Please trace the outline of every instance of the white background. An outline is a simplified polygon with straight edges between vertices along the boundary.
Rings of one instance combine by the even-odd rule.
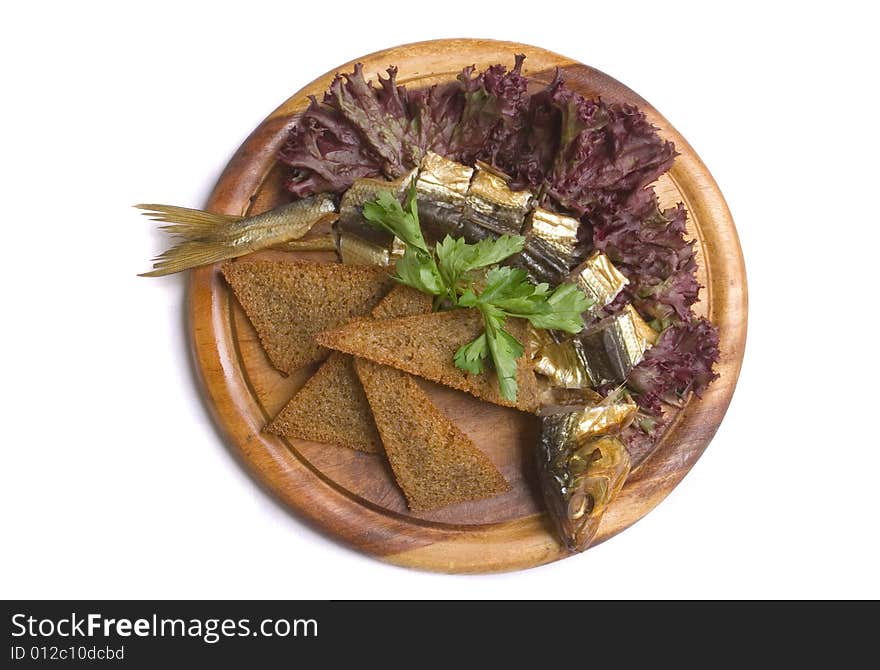
[[[341,2],[145,3],[17,3],[2,9],[0,135],[2,358],[2,427],[0,597],[512,598],[569,597],[880,597],[877,484],[880,455],[877,399],[878,134],[877,25],[860,3],[720,5],[716,3],[530,3],[530,9],[499,3],[364,3],[345,9]],[[531,42],[600,68],[649,99],[689,140],[716,177],[735,216],[746,258],[751,302],[747,354],[738,390],[717,437],[687,478],[657,509],[625,533],[580,557],[520,573],[468,577],[425,574],[381,564],[310,530],[254,484],[231,455],[201,402],[188,357],[183,310],[184,276],[149,281],[135,276],[166,241],[129,206],[143,200],[200,207],[232,152],[265,115],[310,79],[354,57],[400,43],[457,35]]]

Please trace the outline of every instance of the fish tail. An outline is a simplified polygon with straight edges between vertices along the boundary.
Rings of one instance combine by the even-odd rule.
[[[179,272],[203,265],[214,263],[232,258],[241,253],[221,243],[199,240],[185,240],[156,257],[153,262],[153,270],[138,275],[145,277],[157,277]]]
[[[203,240],[215,237],[230,224],[242,220],[243,216],[210,213],[206,211],[175,206],[156,204],[137,204],[136,208],[144,210],[144,215],[155,221],[170,224],[161,226],[160,229],[187,240]]]

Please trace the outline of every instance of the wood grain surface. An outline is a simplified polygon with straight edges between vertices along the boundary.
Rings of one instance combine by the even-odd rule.
[[[547,563],[569,555],[553,536],[536,483],[531,457],[538,429],[536,417],[478,401],[456,391],[425,382],[424,386],[439,407],[489,455],[512,485],[510,493],[484,501],[465,503],[429,513],[410,513],[383,457],[332,446],[276,437],[261,431],[315,369],[307,368],[285,377],[270,365],[251,327],[215,266],[192,271],[189,295],[189,324],[195,361],[210,408],[233,448],[259,481],[300,516],[318,528],[364,552],[403,566],[446,572],[487,572],[520,569]],[[704,451],[725,414],[736,384],[746,341],[747,299],[744,264],[732,217],[712,176],[682,136],[644,100],[623,85],[599,71],[544,50],[518,43],[459,39],[405,45],[359,58],[369,79],[393,64],[400,68],[399,81],[413,88],[452,78],[468,63],[483,68],[495,63],[513,64],[513,54],[526,53],[524,74],[547,83],[559,67],[571,87],[584,95],[637,104],[681,154],[656,188],[665,207],[683,200],[689,212],[689,230],[696,240],[700,282],[704,287],[696,311],[707,316],[720,328],[720,377],[700,399],[693,398],[676,415],[662,440],[650,454],[635,454],[637,465],[618,499],[609,508],[594,544],[606,540],[643,517],[677,485]],[[256,213],[284,202],[283,167],[276,163],[276,152],[311,95],[321,96],[337,71],[352,71],[351,61],[318,78],[283,103],[248,138],[226,167],[207,205],[213,211],[234,214]],[[333,253],[311,252],[300,256],[333,261]],[[260,256],[286,258],[283,252],[263,252]]]

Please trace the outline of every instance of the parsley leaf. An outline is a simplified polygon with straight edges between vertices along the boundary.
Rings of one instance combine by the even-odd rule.
[[[507,266],[494,267],[486,274],[486,286],[478,296],[472,287],[466,290],[459,300],[459,305],[467,307],[475,307],[485,304],[491,304],[502,310],[506,315],[528,319],[532,325],[538,328],[562,330],[571,333],[578,333],[583,327],[582,313],[593,304],[572,284],[561,284],[550,294],[548,284],[531,284],[524,270]]]
[[[435,309],[441,305],[476,308],[482,314],[485,330],[480,336],[459,348],[454,355],[455,366],[472,374],[481,374],[490,357],[498,379],[500,392],[505,399],[515,401],[517,393],[517,360],[524,354],[524,346],[505,329],[507,317],[527,319],[534,327],[576,333],[583,328],[582,313],[593,304],[573,284],[562,284],[552,291],[547,283],[533,284],[524,269],[497,264],[524,249],[525,237],[513,235],[504,235],[470,244],[463,239],[447,236],[432,249],[427,246],[419,224],[415,185],[412,181],[403,206],[391,193],[384,192],[373,202],[366,203],[363,208],[365,218],[377,228],[392,234],[405,243],[404,255],[396,262],[396,280],[435,297]]]
[[[496,264],[522,250],[526,238],[519,236],[504,235],[495,239],[487,238],[475,244],[467,244],[463,238],[453,238],[448,235],[435,247],[439,271],[449,290],[449,297],[453,305],[457,303],[459,289],[474,270]]]
[[[485,332],[473,341],[460,347],[456,352],[454,358],[455,364],[458,368],[474,374],[479,374],[483,372],[483,360],[489,356],[489,348]]]
[[[405,244],[425,253],[430,256],[430,252],[422,234],[419,221],[416,198],[415,179],[410,184],[406,197],[405,209],[394,195],[387,191],[380,192],[376,200],[363,204],[363,212],[365,219],[378,228],[392,234],[402,240]]]
[[[441,296],[447,293],[445,285],[432,259],[424,252],[410,246],[405,246],[404,255],[396,262],[396,279],[401,282],[421,292],[436,296]]]
[[[527,317],[535,328],[561,330],[572,334],[580,332],[583,327],[582,313],[593,305],[594,301],[588,299],[574,284],[565,283],[558,286],[555,290],[546,300],[547,310]]]
[[[502,397],[515,401],[517,389],[516,374],[517,360],[523,353],[523,346],[504,329],[506,317],[518,317],[528,319],[534,327],[559,329],[569,332],[579,332],[583,326],[582,314],[591,303],[573,284],[563,284],[550,294],[548,284],[532,284],[523,269],[505,266],[489,269],[483,290],[478,295],[473,285],[466,289],[459,299],[459,306],[478,308],[482,313],[486,329],[479,339],[485,337],[499,381]],[[456,354],[456,366],[471,372],[470,367],[464,366]],[[477,347],[476,340],[467,347]],[[464,363],[471,363],[466,358]]]
[[[404,255],[396,264],[397,280],[422,292],[437,296],[446,295],[447,289],[433,256],[424,239],[420,226],[416,199],[415,180],[413,180],[408,190],[404,208],[393,194],[386,191],[380,192],[375,201],[365,203],[363,207],[364,217],[374,226],[399,238],[405,243]]]
[[[524,350],[522,345],[504,329],[505,321],[505,315],[499,308],[489,303],[481,303],[479,308],[483,316],[486,329],[485,334],[495,370],[497,375],[501,394],[505,399],[515,401],[517,394],[517,383],[516,379],[517,361],[523,354]]]

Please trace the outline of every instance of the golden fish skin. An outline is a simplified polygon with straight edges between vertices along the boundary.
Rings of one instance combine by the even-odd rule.
[[[299,252],[310,251],[336,251],[337,247],[334,236],[330,234],[325,234],[306,239],[300,239],[287,241],[272,247],[274,250]]]
[[[154,204],[136,205],[154,220],[166,223],[161,229],[183,240],[154,259],[153,270],[141,276],[161,276],[237,257],[303,237],[316,223],[336,217],[336,205],[333,196],[322,194],[303,199],[254,216],[244,217],[218,214],[185,208]]]
[[[464,220],[500,234],[519,234],[523,227],[526,216],[531,208],[532,194],[528,191],[513,191],[508,187],[506,177],[485,164],[478,162],[466,196],[463,216]]]
[[[589,371],[588,365],[584,359],[584,352],[579,340],[568,338],[557,341],[548,330],[530,328],[532,340],[533,366],[535,372],[544,376],[549,380],[551,387],[566,389],[588,389],[594,387]]]
[[[633,323],[633,327],[636,335],[640,342],[640,345],[645,351],[656,343],[660,334],[646,322],[644,320],[632,304],[627,304],[624,309],[630,313],[630,317]]]
[[[441,241],[447,234],[456,237],[466,237],[462,228],[462,218],[466,197],[474,171],[471,167],[456,162],[429,151],[421,162],[419,175],[416,184],[416,189],[419,206],[419,219],[425,239],[430,242]]]
[[[631,461],[624,444],[617,438],[607,433],[621,430],[636,412],[627,408],[616,411],[614,404],[544,416],[536,455],[539,475],[546,505],[559,537],[569,550],[578,552],[586,549],[594,538],[606,509],[622,488],[630,471]],[[607,418],[603,420],[599,418],[604,413]],[[622,416],[624,423],[617,422]]]
[[[444,199],[456,200],[459,204],[463,204],[473,177],[474,169],[466,165],[453,161],[433,152],[428,152],[422,162],[417,182],[417,189],[419,193],[423,193],[430,199],[433,193],[444,193]]]
[[[540,393],[538,415],[541,416],[555,413],[561,408],[577,405],[582,406],[591,406],[603,402],[604,398],[601,394],[588,388],[582,389],[571,389],[548,386],[539,383],[539,389]]]
[[[598,404],[594,406],[585,408],[578,417],[577,432],[583,438],[589,437],[591,438],[618,432],[631,423],[637,415],[638,407],[633,401],[628,399],[624,401]]]
[[[643,320],[635,309],[629,306],[614,316],[606,318],[577,337],[583,352],[583,359],[587,364],[587,372],[594,387],[609,383],[622,383],[629,373],[643,358],[646,351],[653,343],[648,332],[654,332]]]
[[[363,205],[376,199],[381,192],[389,192],[397,198],[402,199],[417,171],[413,171],[393,181],[369,178],[357,179],[343,195],[339,209],[339,218],[335,226],[338,253],[343,263],[388,265],[403,253],[403,244],[390,233],[377,229],[363,217]]]
[[[339,232],[336,244],[336,249],[342,262],[346,264],[363,265],[373,265],[388,266],[395,262],[398,257],[402,256],[404,245],[395,237],[390,248],[382,245],[367,241],[356,235]]]
[[[548,331],[534,330],[532,336],[533,366],[536,372],[546,377],[552,388],[567,389],[585,389],[594,388],[610,383],[622,383],[629,373],[643,358],[645,353],[656,341],[658,334],[641,317],[632,305],[627,305],[621,313],[600,322],[577,337],[556,339]]]
[[[590,311],[597,314],[607,305],[612,302],[629,281],[613,264],[605,254],[599,251],[594,251],[573,273],[575,282],[580,290],[594,303]]]
[[[531,279],[537,283],[546,282],[554,286],[566,280],[577,257],[577,232],[581,222],[574,218],[552,212],[537,206],[529,216],[526,225],[527,230],[524,248],[515,263],[525,268]]]
[[[363,178],[355,181],[349,189],[343,194],[339,208],[339,218],[336,224],[337,229],[340,233],[354,235],[366,241],[385,247],[390,248],[393,235],[375,228],[363,217],[363,205],[368,202],[375,201],[381,192],[388,192],[400,200],[409,184],[402,179],[391,181],[369,178]]]

